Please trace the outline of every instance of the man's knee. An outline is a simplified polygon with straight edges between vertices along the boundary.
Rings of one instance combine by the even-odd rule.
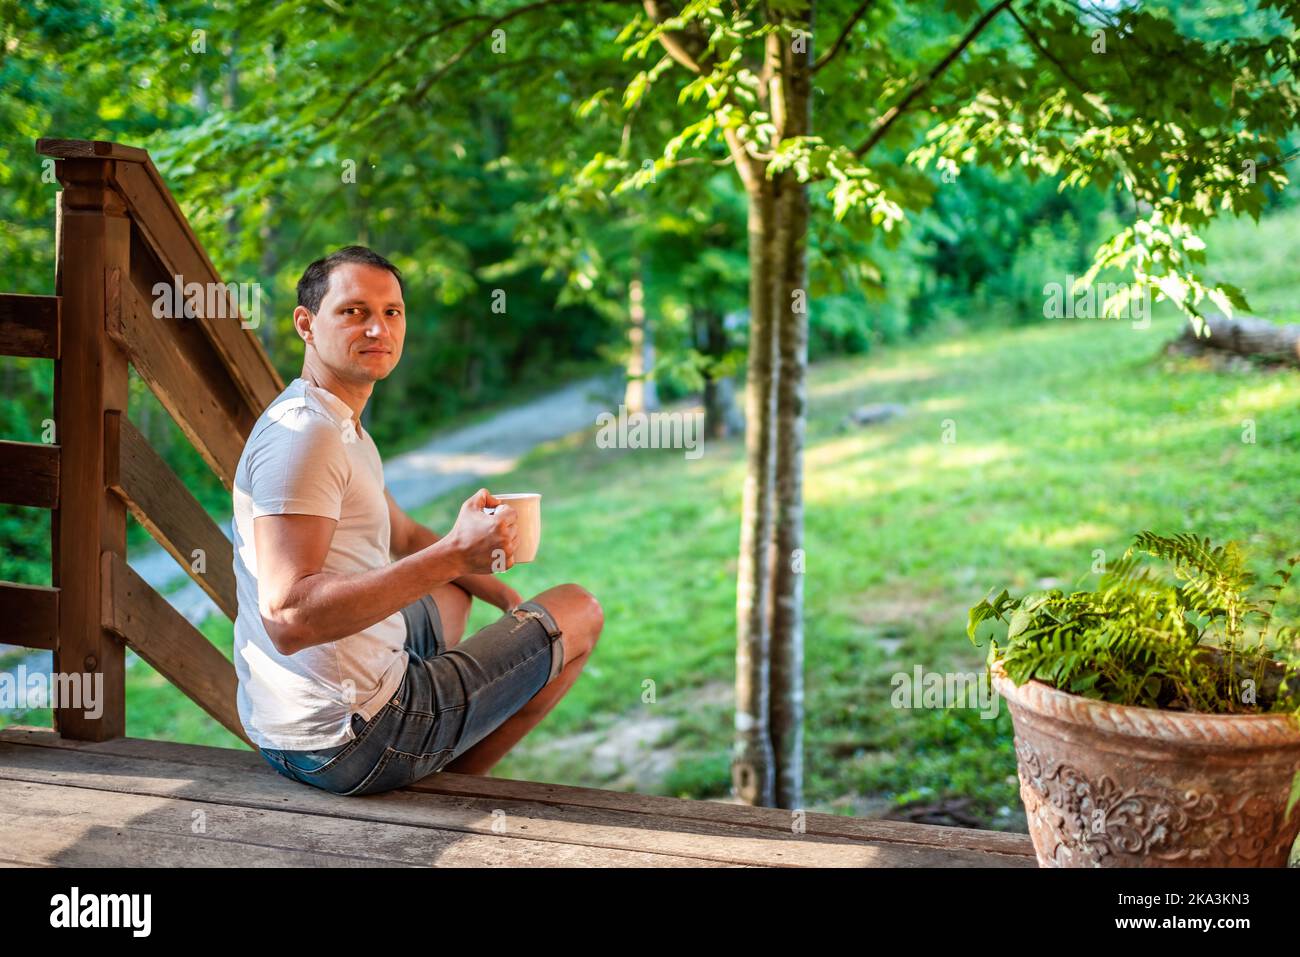
[[[581,586],[573,583],[562,586],[571,589],[575,597],[578,610],[586,629],[590,634],[593,647],[602,630],[604,621],[603,609],[596,597],[589,591]]]
[[[594,638],[599,636],[603,628],[604,620],[603,609],[599,602],[593,594],[583,589],[589,608],[588,613],[591,618]]]
[[[566,646],[574,656],[589,653],[598,638],[604,623],[603,609],[594,595],[580,585],[568,583],[547,590],[534,598],[550,611],[566,634]]]

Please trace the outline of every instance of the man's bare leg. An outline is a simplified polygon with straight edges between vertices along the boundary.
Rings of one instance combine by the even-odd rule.
[[[472,597],[467,592],[454,582],[447,582],[433,589],[430,593],[437,607],[442,625],[442,633],[445,645],[449,649],[456,646],[463,636],[470,612]]]
[[[445,766],[444,770],[466,774],[485,774],[531,730],[543,719],[575,683],[599,637],[603,624],[603,612],[595,597],[578,585],[566,584],[546,590],[533,598],[551,613],[562,633],[561,641],[564,649],[564,665],[559,673],[517,712],[476,744]]]

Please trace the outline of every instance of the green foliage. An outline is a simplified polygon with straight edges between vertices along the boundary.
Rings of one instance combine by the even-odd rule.
[[[791,41],[805,2],[723,7],[703,0],[674,5],[660,24],[637,5],[446,1],[435,12],[400,4],[326,4],[305,22],[298,7],[104,0],[86,4],[0,2],[0,85],[0,244],[12,291],[50,292],[54,191],[31,147],[38,135],[115,139],[150,149],[220,271],[229,279],[263,283],[270,304],[263,340],[283,376],[295,373],[302,349],[290,326],[294,281],[309,258],[346,241],[369,242],[392,256],[411,278],[409,349],[366,425],[386,443],[409,435],[413,407],[432,425],[522,381],[537,384],[561,361],[620,355],[631,262],[643,253],[664,316],[704,308],[731,311],[745,294],[745,231],[713,179],[737,180],[727,137],[738,137],[771,175],[788,168],[810,182],[816,209],[809,237],[811,356],[860,351],[952,316],[1027,314],[1043,270],[1120,268],[1193,315],[1207,301],[1225,310],[1245,303],[1236,287],[1200,279],[1199,228],[1220,212],[1251,215],[1286,198],[1285,142],[1295,117],[1296,3],[1181,4],[1172,1],[1084,9],[1064,0],[1000,10],[975,41],[915,98],[904,100],[989,5],[963,0],[919,4],[818,2],[815,56],[828,55],[838,29],[860,13],[835,54],[814,74],[814,134],[778,139],[760,61],[769,36]],[[696,376],[689,321],[668,320],[656,339],[666,376],[685,388]],[[1098,248],[1095,211],[1107,192],[1126,195],[1110,241]],[[709,246],[711,281],[678,281],[678,262]],[[693,41],[700,72],[683,70],[660,41],[672,33]],[[885,136],[869,151],[860,147],[890,109],[906,105]],[[681,219],[688,229],[660,228],[663,210]],[[1107,53],[1092,50],[1097,29],[1109,36]],[[501,292],[509,313],[492,311]]]
[[[1300,556],[1291,557],[1275,583],[1260,588],[1237,542],[1215,545],[1210,539],[1186,533],[1166,537],[1143,530],[1119,560],[1106,567],[1096,590],[1065,593],[1058,588],[1013,599],[1007,590],[990,595],[970,609],[967,635],[978,645],[982,625],[993,620],[1007,625],[1003,638],[989,632],[989,665],[998,660],[1016,685],[1034,679],[1075,694],[1120,704],[1215,714],[1247,714],[1290,710],[1300,717],[1300,702],[1291,682],[1299,669],[1300,635],[1293,626],[1282,626],[1270,635],[1273,609]],[[1164,563],[1165,576],[1151,561],[1152,557]]]
[[[348,242],[366,242],[395,261],[406,275],[409,318],[403,360],[367,406],[365,425],[388,454],[471,410],[599,368],[601,350],[621,340],[621,329],[584,302],[559,302],[563,277],[546,277],[537,261],[516,262],[521,206],[547,191],[552,153],[529,162],[533,143],[563,140],[511,97],[527,98],[526,84],[501,90],[450,90],[444,103],[396,106],[397,86],[364,80],[376,71],[377,49],[390,70],[395,56],[429,42],[429,11],[344,11],[331,4],[305,20],[296,8],[100,0],[85,4],[0,2],[0,254],[7,266],[0,292],[53,293],[55,201],[59,185],[34,148],[37,137],[114,140],[148,149],[203,245],[226,280],[261,284],[264,309],[258,334],[282,378],[299,374],[304,347],[291,326],[296,281],[309,261]],[[0,359],[5,438],[30,440],[51,409],[52,375],[30,375],[25,360]],[[154,422],[150,441],[202,502],[229,503],[229,493],[209,499],[207,473],[180,433]],[[0,518],[8,560],[25,563],[48,553],[40,526],[8,510]],[[547,35],[558,44],[600,32],[566,20]],[[364,129],[363,119],[400,121],[396,130]],[[438,16],[474,12],[451,3]],[[133,413],[143,411],[132,388]]]

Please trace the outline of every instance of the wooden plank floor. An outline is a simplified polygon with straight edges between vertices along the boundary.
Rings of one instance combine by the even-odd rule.
[[[284,779],[254,752],[124,738],[102,743],[69,742],[47,729],[15,727],[0,730],[0,864],[35,866],[464,866],[805,867],[1036,866],[1028,836],[807,813],[804,833],[793,833],[790,811],[441,772],[399,791],[363,797],[341,797]]]

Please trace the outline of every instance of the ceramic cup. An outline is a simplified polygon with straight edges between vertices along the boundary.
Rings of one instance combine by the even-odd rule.
[[[493,496],[502,503],[510,505],[516,513],[518,539],[514,559],[515,563],[532,562],[535,558],[540,544],[541,532],[541,524],[540,493],[504,493]],[[488,505],[484,510],[487,514],[495,514],[496,508]]]

